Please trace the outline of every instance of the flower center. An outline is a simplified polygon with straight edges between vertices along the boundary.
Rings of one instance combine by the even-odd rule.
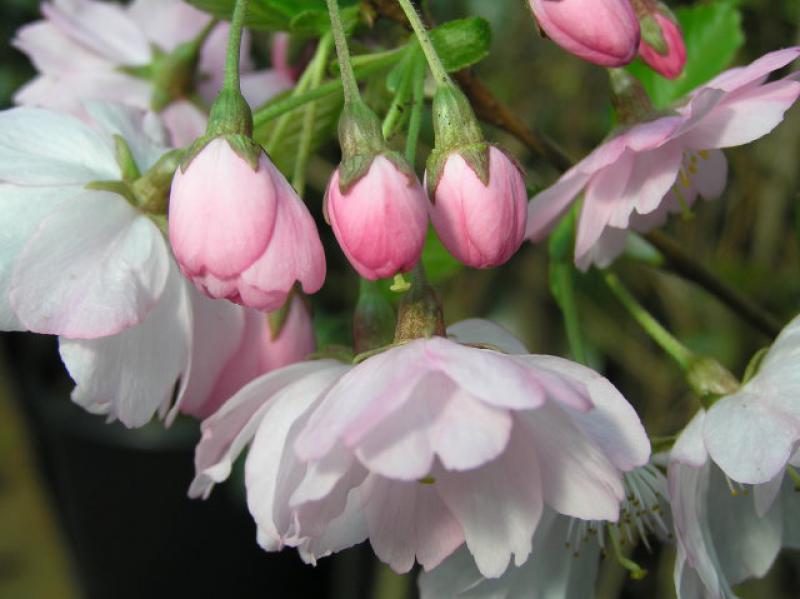
[[[640,541],[650,550],[649,537],[653,535],[670,538],[672,534],[663,517],[664,506],[668,503],[666,477],[653,465],[649,464],[624,474],[625,497],[620,507],[619,522],[589,521],[572,518],[569,524],[565,546],[576,558],[584,545],[594,539],[604,553],[611,553],[620,564],[631,572],[631,576],[636,579],[643,578],[647,572],[637,564],[622,554],[622,548],[626,546],[634,546]]]
[[[694,195],[691,191],[692,189],[692,180],[698,171],[698,166],[701,160],[706,160],[710,157],[708,151],[704,150],[697,151],[685,151],[683,157],[682,164],[675,183],[672,188],[674,194],[681,207],[683,219],[689,220],[694,216],[691,210],[690,203],[687,199],[685,193],[691,193],[692,199]]]

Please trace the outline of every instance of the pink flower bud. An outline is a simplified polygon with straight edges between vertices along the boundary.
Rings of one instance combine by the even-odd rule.
[[[529,0],[531,8],[541,28],[548,37],[568,51],[585,60],[604,66],[614,67],[626,64],[635,58],[640,39],[640,29],[635,13],[628,0]]]
[[[225,139],[217,138],[204,147],[184,170],[179,168],[172,183],[169,212],[169,236],[175,256],[183,272],[203,292],[214,298],[225,298],[244,305],[268,311],[279,309],[295,282],[299,281],[306,293],[313,293],[323,285],[325,273],[325,258],[315,223],[305,206],[286,180],[262,152],[256,170],[233,150]]]
[[[667,78],[674,79],[680,75],[686,62],[686,50],[681,30],[675,22],[658,12],[654,12],[652,16],[660,27],[667,51],[663,54],[658,52],[655,48],[647,44],[643,37],[639,47],[639,56],[655,71]]]
[[[441,241],[456,258],[465,264],[477,268],[493,267],[504,263],[517,251],[523,240],[526,225],[527,195],[522,175],[517,167],[500,149],[489,146],[489,175],[488,186],[483,183],[475,172],[456,151],[448,156],[430,208],[431,219]]]
[[[340,173],[338,168],[334,173],[329,183],[326,196],[326,214],[338,241],[348,259],[362,277],[372,280],[390,277],[400,272],[407,272],[414,266],[421,256],[428,225],[427,200],[418,179],[413,175],[399,169],[393,162],[383,155],[377,155],[371,164],[367,173],[353,184],[346,193],[342,193],[339,183]]]

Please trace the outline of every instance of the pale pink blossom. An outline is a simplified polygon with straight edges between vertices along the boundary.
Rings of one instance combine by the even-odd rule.
[[[554,185],[535,196],[530,203],[526,236],[534,241],[540,240],[551,230],[581,192],[585,192],[578,225],[575,252],[575,263],[584,270],[592,263],[605,267],[623,250],[629,230],[645,232],[663,224],[668,214],[689,209],[698,197],[716,198],[724,191],[727,175],[727,162],[720,149],[745,144],[769,133],[782,121],[784,114],[800,96],[800,84],[792,76],[766,83],[767,76],[800,56],[800,46],[766,54],[748,66],[727,71],[693,93],[686,103],[671,114],[627,128],[599,147],[563,175]]]
[[[669,536],[670,527],[666,477],[653,465],[649,464],[625,474],[626,497],[622,504],[620,522],[585,521],[560,515],[546,507],[534,535],[531,556],[522,566],[511,566],[498,578],[486,578],[481,574],[467,549],[462,547],[431,571],[421,573],[418,580],[421,599],[457,598],[470,599],[585,599],[593,596],[601,553],[613,560],[615,556],[614,542],[630,543],[640,541],[649,549],[648,537],[652,536],[664,540]]]
[[[93,182],[121,181],[122,172],[115,159],[115,134],[125,139],[141,172],[149,169],[166,150],[155,123],[132,109],[106,103],[89,103],[85,109],[92,126],[69,115],[33,108],[21,108],[0,112],[0,211],[4,225],[0,230],[0,329],[60,335],[60,355],[76,384],[72,399],[89,411],[120,420],[127,426],[139,426],[149,421],[155,412],[166,413],[180,379],[179,401],[201,402],[214,386],[208,369],[191,368],[191,363],[211,365],[228,359],[237,346],[243,329],[236,327],[243,310],[228,303],[206,300],[182,279],[165,239],[155,222],[119,193],[86,187]],[[219,321],[218,327],[204,325]]]
[[[666,78],[673,79],[677,78],[682,72],[686,62],[686,50],[681,30],[678,24],[671,19],[656,10],[651,16],[659,24],[666,47],[666,52],[662,54],[646,43],[645,38],[641,40],[638,53],[641,59],[657,72]]]
[[[783,473],[773,481],[747,489],[730,480],[711,459],[703,441],[704,420],[709,416],[701,410],[679,436],[670,454],[668,472],[672,512],[678,549],[674,573],[676,591],[679,599],[727,599],[735,597],[731,587],[749,578],[765,576],[782,547],[800,548],[800,531],[796,524],[800,515],[800,504],[790,478]]]
[[[636,55],[640,37],[639,24],[629,0],[529,0],[530,6],[542,31],[562,48],[583,59],[604,66],[619,66],[629,63]]]
[[[325,257],[314,221],[301,199],[262,151],[255,171],[248,161],[236,153],[224,138],[216,138],[206,145],[192,160],[188,166],[177,171],[172,182],[169,211],[169,237],[175,256],[184,274],[209,297],[226,299],[251,307],[271,311],[283,305],[296,282],[300,282],[305,292],[312,293],[320,289],[325,278]]]
[[[328,185],[325,202],[325,212],[338,242],[351,264],[361,276],[371,280],[390,277],[399,272],[407,272],[416,264],[421,256],[428,224],[427,201],[423,190],[416,176],[402,171],[390,160],[379,154],[372,162],[367,173],[357,181],[345,193],[340,189],[339,168],[334,172]]]
[[[85,117],[81,102],[86,99],[113,100],[144,110],[150,108],[153,86],[151,82],[125,71],[149,66],[156,57],[154,47],[165,53],[196,37],[209,22],[210,16],[179,0],[136,0],[127,6],[93,0],[56,0],[42,4],[44,19],[22,27],[17,33],[14,45],[28,55],[39,72],[37,77],[16,93],[16,104],[46,107],[69,112]],[[222,84],[228,25],[221,24],[211,33],[200,54],[197,91],[208,104],[214,99]],[[204,132],[206,115],[186,98],[175,101],[165,110],[165,121],[176,146],[186,145]],[[242,70],[242,88],[249,102],[256,105],[291,86],[292,81],[279,71],[255,71],[247,57],[249,45],[246,40]]]
[[[523,177],[519,169],[500,149],[490,146],[488,152],[488,184],[484,184],[463,158],[455,151],[447,159],[429,208],[431,220],[441,241],[451,254],[466,265],[478,268],[494,267],[506,263],[519,248],[524,238],[527,209],[527,196]]]
[[[408,571],[416,560],[430,570],[465,542],[483,576],[500,576],[512,558],[520,566],[530,554],[533,536],[545,505],[562,514],[589,519],[616,521],[624,496],[623,473],[647,462],[650,444],[634,411],[608,381],[586,368],[556,357],[527,355],[521,343],[499,327],[483,321],[467,321],[449,329],[455,341],[443,338],[419,339],[396,347],[352,367],[329,360],[297,364],[274,372],[246,386],[203,425],[204,435],[197,451],[198,473],[190,493],[200,495],[228,475],[233,458],[253,439],[246,465],[248,504],[258,526],[258,542],[268,551],[294,545],[308,562],[369,538],[378,557],[400,572]],[[465,344],[489,345],[499,350],[482,349]]]
[[[798,450],[800,446],[800,317],[796,317],[783,330],[763,358],[756,374],[736,392],[720,399],[712,406],[705,417],[704,432],[705,443],[711,457],[732,481],[749,484],[764,484],[777,478],[782,479],[788,464],[800,465]]]

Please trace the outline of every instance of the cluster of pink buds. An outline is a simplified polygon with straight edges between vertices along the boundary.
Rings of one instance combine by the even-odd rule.
[[[530,6],[542,32],[566,50],[585,60],[607,67],[617,67],[630,63],[637,55],[648,65],[663,76],[672,79],[680,75],[686,61],[686,52],[681,31],[676,19],[666,6],[656,0],[529,0]]]

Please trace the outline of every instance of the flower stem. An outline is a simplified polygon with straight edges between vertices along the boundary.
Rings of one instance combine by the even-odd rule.
[[[338,4],[338,0],[326,0],[331,22],[331,28],[335,42],[336,49],[344,92],[345,102],[355,102],[360,101],[360,94],[357,82],[350,59],[350,55],[345,33],[341,20],[339,8]]]
[[[317,102],[312,102],[305,108],[303,123],[293,175],[293,186],[301,198],[305,190],[306,172],[311,152],[311,148],[317,109]],[[319,86],[325,73],[325,69],[332,44],[332,38],[330,34],[325,34],[320,40],[316,53],[308,69],[311,73],[309,85],[312,90]]]
[[[424,101],[425,65],[419,55],[415,60],[413,79],[412,104],[407,133],[406,138],[405,157],[409,164],[414,165],[416,157],[417,144],[419,139],[421,129],[424,107]]]
[[[694,354],[679,341],[654,318],[635,298],[622,283],[616,275],[610,272],[604,272],[603,278],[607,286],[634,319],[654,341],[687,372],[694,359]]]
[[[566,261],[553,261],[550,265],[550,274],[552,283],[558,291],[556,300],[562,312],[568,343],[572,357],[577,362],[586,365],[587,359],[578,316],[578,311],[575,298],[574,279],[574,268],[572,264]]]
[[[248,0],[236,0],[231,22],[226,60],[225,71],[224,88],[230,90],[240,91],[240,81],[239,74],[242,32],[246,15]]]
[[[400,122],[403,114],[403,110],[406,103],[411,92],[412,82],[414,76],[415,68],[413,53],[408,52],[404,61],[406,64],[400,66],[404,68],[403,75],[399,83],[391,105],[384,119],[382,126],[382,131],[384,138],[388,140],[392,135]]]
[[[429,66],[438,84],[450,84],[451,80],[443,64],[434,47],[430,37],[419,15],[410,0],[398,0],[401,6],[418,39],[427,60]]]
[[[254,122],[256,127],[260,127],[273,120],[304,106],[309,103],[341,92],[343,85],[339,78],[325,83],[313,90],[268,102],[257,110],[254,115]],[[391,51],[377,54],[362,66],[356,68],[357,78],[363,79],[394,65],[400,60],[402,52]]]

